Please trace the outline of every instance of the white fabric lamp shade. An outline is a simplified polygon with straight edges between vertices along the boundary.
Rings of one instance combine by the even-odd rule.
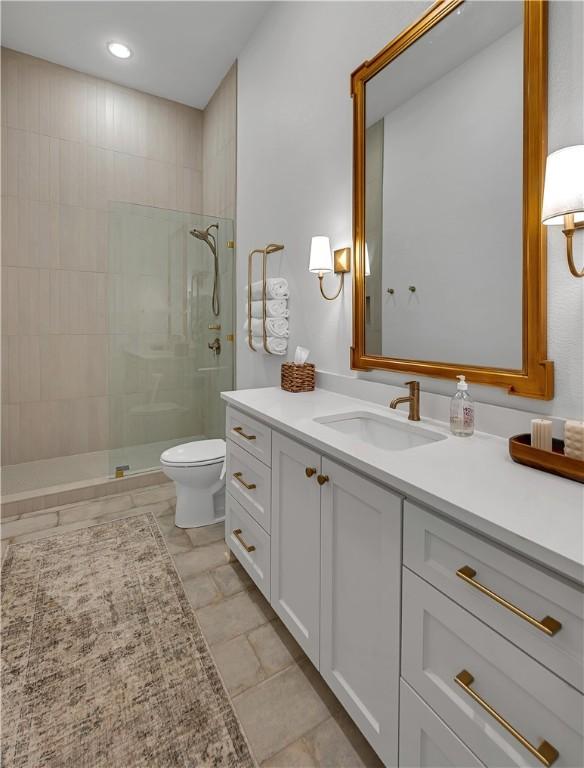
[[[312,236],[310,254],[309,271],[313,273],[329,273],[333,271],[333,258],[331,250],[329,237],[324,236]]]
[[[559,150],[549,155],[547,159],[542,212],[542,222],[547,225],[564,225],[564,215],[573,214],[575,222],[584,221],[584,145],[574,145]]]
[[[366,243],[365,248],[365,276],[367,277],[371,275],[370,261],[368,247]]]

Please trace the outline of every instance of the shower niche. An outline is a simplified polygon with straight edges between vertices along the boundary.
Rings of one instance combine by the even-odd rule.
[[[108,265],[109,347],[109,474],[114,475],[121,466],[125,474],[144,471],[159,466],[160,453],[168,447],[193,440],[220,437],[224,434],[224,410],[219,395],[220,391],[233,388],[234,362],[233,220],[123,203],[111,203],[108,216],[109,261]]]

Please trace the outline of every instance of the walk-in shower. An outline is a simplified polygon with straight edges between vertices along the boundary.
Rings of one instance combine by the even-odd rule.
[[[160,454],[166,448],[191,440],[224,436],[224,411],[219,391],[233,388],[234,372],[233,220],[125,203],[111,203],[108,212],[107,266],[99,311],[104,315],[105,360],[94,364],[107,367],[105,393],[90,404],[91,429],[101,436],[103,450],[59,456],[58,446],[54,457],[2,467],[2,501],[30,494],[55,493],[54,486],[89,485],[97,479],[113,478],[122,471],[125,475],[158,468]]]
[[[224,435],[224,410],[219,396],[220,390],[233,387],[233,249],[233,224],[230,220],[132,205],[117,205],[110,211],[110,274],[112,282],[110,297],[110,334],[112,341],[109,358],[110,374],[110,472],[115,473],[116,467],[129,466],[130,473],[158,465],[161,451],[172,445],[191,440],[218,437]]]

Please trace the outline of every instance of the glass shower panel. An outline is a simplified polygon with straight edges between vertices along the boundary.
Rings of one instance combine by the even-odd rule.
[[[219,396],[220,390],[233,388],[234,364],[233,220],[115,202],[109,209],[109,410],[110,414],[109,465],[112,476],[120,467],[125,474],[158,467],[161,452],[167,448],[188,441],[222,436],[224,432],[224,408]],[[217,275],[215,279],[214,247],[217,254]],[[195,228],[200,237],[189,234]],[[213,303],[214,285],[217,299]]]

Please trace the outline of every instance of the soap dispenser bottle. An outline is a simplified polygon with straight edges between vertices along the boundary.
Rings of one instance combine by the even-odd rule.
[[[451,400],[450,413],[450,427],[451,431],[454,435],[463,437],[472,435],[474,431],[474,404],[468,392],[468,384],[465,380],[465,375],[458,375],[458,380],[457,391]]]

